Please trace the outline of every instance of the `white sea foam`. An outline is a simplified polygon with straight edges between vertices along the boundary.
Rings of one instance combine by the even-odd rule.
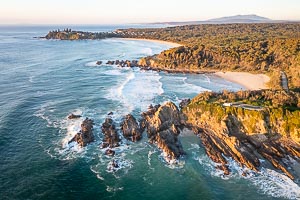
[[[114,69],[110,70],[105,70],[102,74],[114,76],[120,76],[124,74],[120,71],[122,70],[117,69]]]
[[[148,48],[144,48],[141,52],[143,54],[147,56],[153,55],[153,50],[152,49],[147,47]]]
[[[66,124],[67,128],[66,136],[62,139],[62,147],[65,148],[69,148],[74,145],[70,145],[69,142],[81,129],[81,124],[83,121],[82,117],[77,119],[75,119],[67,120]]]
[[[34,114],[35,116],[40,118],[46,121],[47,121],[47,127],[52,127],[57,128],[61,125],[60,124],[57,120],[53,119],[51,119],[50,115],[48,114],[53,112],[56,110],[53,107],[53,105],[56,103],[52,102],[48,102],[50,103],[47,103],[41,106],[41,108]]]
[[[200,149],[200,148],[199,144],[191,144],[191,147],[187,149],[190,150],[195,150],[196,148],[196,150]]]
[[[260,172],[249,178],[250,181],[259,188],[260,191],[271,196],[278,198],[280,197],[290,199],[300,199],[300,186],[293,182],[291,179],[284,175],[275,171],[270,169],[262,168]]]
[[[100,148],[100,152],[98,154],[98,162],[97,164],[90,167],[91,171],[95,174],[97,178],[103,181],[106,179],[104,177],[109,174],[113,176],[117,179],[121,178],[123,174],[127,174],[129,170],[133,167],[134,161],[130,159],[127,158],[127,154],[131,152],[132,150],[132,145],[128,145],[121,142],[119,147],[115,147],[113,150],[115,151],[115,155],[113,157],[106,155],[105,156],[105,151],[109,148],[101,149]]]
[[[112,159],[107,165],[107,169],[106,171],[110,173],[120,171],[118,170],[132,168],[133,166],[133,161],[128,159],[125,159],[120,158],[116,159]],[[112,164],[115,162],[117,166],[118,167],[116,167]]]
[[[250,181],[250,183],[256,186],[260,192],[278,198],[296,199],[300,199],[300,186],[295,183],[289,178],[285,175],[270,169],[265,168],[261,168],[260,172],[255,172],[245,167],[241,167],[238,163],[231,159],[227,159],[231,173],[230,175],[224,175],[222,171],[216,168],[217,164],[210,160],[207,155],[202,155],[198,156],[199,153],[193,152],[193,159],[198,160],[200,164],[204,167],[205,170],[213,176],[219,177],[225,180],[236,178],[243,178]],[[242,175],[246,173],[246,177]]]
[[[115,187],[107,186],[106,191],[109,192],[115,192],[120,191],[124,189],[123,187]]]
[[[29,82],[31,83],[35,82],[33,80],[34,76],[30,76],[29,78]]]
[[[135,74],[134,72],[130,72],[126,79],[117,89],[118,98],[122,98],[123,96],[123,92],[125,85],[129,83],[129,82],[135,78]]]
[[[156,72],[142,72],[138,70],[134,72],[136,73],[135,78],[126,83],[122,89],[122,96],[127,103],[128,103],[135,108],[142,110],[146,110],[150,103],[151,104],[152,104],[155,97],[164,93],[164,91],[162,87],[162,83],[160,82],[161,76]]]
[[[85,64],[85,66],[90,67],[95,67],[100,66],[95,63],[98,61],[91,61],[93,62],[89,62]]]
[[[205,77],[205,80],[206,78],[205,82],[210,83],[211,83],[211,81],[209,77],[205,74],[202,75]]]
[[[86,153],[87,148],[83,148],[78,145],[78,143],[74,142],[76,141],[70,142],[76,134],[80,131],[81,127],[81,123],[83,122],[83,118],[69,119],[66,117],[65,119],[61,120],[60,128],[60,132],[64,134],[63,138],[61,138],[58,142],[57,146],[54,150],[54,151],[58,156],[59,154],[59,159],[64,160],[68,160],[80,157],[83,157]],[[72,112],[72,113],[76,115],[81,115],[83,114],[82,110],[78,109]]]
[[[146,110],[149,105],[152,104],[155,97],[164,93],[163,87],[160,81],[161,77],[157,72],[143,72],[138,69],[132,70],[131,68],[130,71],[126,72],[126,79],[118,85],[110,90],[110,91],[106,97],[113,100],[120,101],[123,105],[123,109],[120,114],[123,115],[131,112],[135,109]]]
[[[184,85],[183,86],[186,90],[191,91],[194,93],[200,93],[206,91],[211,91],[211,90],[204,88],[203,87],[192,84],[186,82],[187,78],[188,77],[184,77],[182,81],[183,81]]]
[[[100,180],[104,181],[106,179],[100,175],[100,173],[91,166],[90,169],[93,173],[95,173],[97,178]]]
[[[151,158],[152,154],[153,154],[157,152],[156,150],[150,151],[152,150],[149,150],[148,155],[148,167],[149,165],[150,169],[154,170],[155,169],[151,167]]]
[[[165,166],[171,169],[179,169],[184,167],[185,165],[185,160],[180,158],[178,159],[171,159],[165,152],[161,152],[161,153],[158,157],[161,161],[165,163]]]

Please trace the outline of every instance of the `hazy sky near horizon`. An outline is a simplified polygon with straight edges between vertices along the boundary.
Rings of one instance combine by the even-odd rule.
[[[129,23],[152,22],[178,21],[201,20],[205,20],[218,17],[229,16],[240,14],[255,14],[273,19],[292,20],[300,20],[300,0],[207,0],[184,0],[180,1],[170,0],[149,0],[145,1],[139,0],[51,0],[0,0],[0,24],[112,24]]]

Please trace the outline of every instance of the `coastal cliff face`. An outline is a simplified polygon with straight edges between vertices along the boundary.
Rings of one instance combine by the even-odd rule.
[[[222,100],[225,96],[235,94],[233,93],[222,94],[208,93],[197,95],[182,111],[187,118],[187,122],[190,126],[194,127],[195,133],[199,135],[209,157],[215,162],[220,164],[219,168],[223,170],[225,174],[230,173],[228,167],[227,162],[223,155],[232,158],[243,166],[253,170],[258,171],[261,165],[259,159],[264,158],[274,165],[275,168],[279,169],[292,179],[299,176],[300,174],[295,173],[292,163],[296,160],[299,164],[300,146],[300,113],[299,108],[293,111],[289,111],[283,107],[277,108],[273,108],[270,106],[257,106],[239,103],[237,104],[232,103],[228,106],[224,106]],[[255,94],[260,93],[260,97],[263,97],[263,90]]]
[[[156,143],[158,147],[163,151],[166,161],[171,162],[179,158],[180,156],[185,154],[179,139],[178,136],[182,127],[184,123],[182,116],[175,104],[171,102],[168,102],[162,106],[158,105],[153,107],[151,106],[147,112],[142,113],[144,127],[146,128],[147,133],[150,143]]]
[[[121,131],[126,139],[136,142],[141,139],[143,133],[145,129],[150,143],[155,145],[161,150],[166,161],[171,164],[176,163],[181,156],[186,155],[179,138],[182,128],[190,128],[199,138],[205,149],[207,154],[216,164],[217,168],[224,171],[224,174],[230,174],[228,159],[231,158],[237,162],[243,169],[245,177],[249,173],[249,169],[255,171],[260,171],[261,167],[268,167],[260,159],[265,159],[277,169],[280,170],[292,179],[300,178],[300,173],[299,169],[300,163],[300,96],[299,92],[291,92],[280,91],[263,90],[259,91],[246,91],[232,92],[224,91],[221,93],[205,92],[200,94],[191,100],[183,100],[180,104],[180,110],[173,102],[168,102],[163,105],[149,106],[148,111],[142,113],[139,122],[130,114],[124,117],[121,126]],[[105,154],[111,156],[115,155],[113,148],[118,147],[122,141],[112,119],[108,117],[102,125],[101,129],[104,137],[101,148],[106,148]],[[95,139],[92,133],[93,123],[91,119],[85,119],[81,126],[81,130],[71,141],[76,141],[82,148]],[[69,115],[70,119],[81,117],[78,115]]]

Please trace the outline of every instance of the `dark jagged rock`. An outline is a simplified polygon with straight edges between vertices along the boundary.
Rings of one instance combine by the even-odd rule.
[[[293,179],[295,178],[290,169],[290,163],[288,162],[288,158],[292,158],[297,161],[299,162],[300,160],[300,149],[299,145],[296,144],[283,138],[278,138],[280,139],[270,140],[266,141],[261,144],[261,148],[258,149],[258,152],[266,159],[276,168],[279,169],[285,173],[289,178]]]
[[[138,61],[136,60],[132,60],[131,62],[131,66],[134,67],[138,67]]]
[[[228,167],[227,162],[223,155],[227,157],[231,157],[235,160],[242,165],[244,165],[250,169],[257,171],[259,170],[260,163],[258,158],[255,154],[252,149],[248,147],[248,143],[241,141],[235,137],[230,137],[222,136],[208,129],[206,129],[198,135],[199,136],[208,156],[215,162],[220,164],[219,169],[223,170],[225,175],[228,175],[230,171]]]
[[[127,115],[126,115],[122,123],[121,124],[121,129],[125,138],[134,142],[139,141],[142,137],[142,133],[138,124],[135,118],[130,114],[129,114]]]
[[[242,107],[224,107],[214,101],[219,96],[213,96],[209,98],[210,93],[199,95],[194,99],[185,107],[181,110],[185,115],[188,123],[193,129],[195,133],[199,136],[208,156],[215,162],[219,164],[218,168],[224,171],[224,174],[230,174],[226,158],[231,158],[241,165],[255,171],[259,171],[262,165],[259,160],[263,158],[273,165],[276,169],[280,170],[290,178],[293,179],[300,177],[300,151],[299,138],[293,133],[298,132],[299,128],[290,123],[289,126],[289,134],[285,134],[286,129],[282,129],[283,124],[293,120],[297,123],[298,118],[292,118],[293,113],[289,113],[286,118],[290,117],[290,120],[284,119],[283,114],[274,116],[272,115],[279,110],[270,108],[262,110],[248,110]]]
[[[110,161],[108,166],[108,170],[113,171],[117,171],[120,166],[118,162],[118,161],[113,159],[113,160]]]
[[[72,113],[72,115],[71,113],[68,117],[68,119],[76,119],[82,117],[81,115],[76,115]]]
[[[114,156],[115,155],[115,151],[111,149],[108,149],[105,151],[105,155],[112,156]]]
[[[188,98],[189,99],[184,99],[180,102],[179,107],[181,109],[185,107],[189,104],[191,100]]]
[[[110,65],[114,65],[115,63],[115,61],[107,61],[106,65],[107,64]]]
[[[103,143],[101,147],[104,148],[108,147],[113,148],[119,146],[120,139],[115,127],[115,126],[112,119],[110,118],[106,118],[104,123],[103,123],[101,128],[103,135],[104,133]]]
[[[72,139],[69,143],[74,141],[78,143],[81,147],[85,147],[88,144],[94,141],[94,136],[92,131],[93,127],[93,120],[87,118],[82,122],[81,127],[81,129]]]
[[[106,62],[106,64],[111,65],[117,65],[119,67],[141,67],[138,62],[137,60],[131,60],[133,61],[127,60],[116,60],[114,61],[110,60]]]
[[[102,61],[98,61],[97,60],[96,65],[101,65],[102,63]]]
[[[180,158],[180,156],[186,154],[183,150],[182,146],[178,138],[179,131],[179,127],[181,127],[182,123],[182,119],[179,111],[176,105],[171,102],[167,102],[165,105],[161,106],[160,105],[154,106],[150,105],[148,111],[143,113],[142,114],[147,132],[148,138],[151,143],[157,143],[157,146],[164,152],[165,158],[168,162],[169,161]]]
[[[106,114],[110,116],[113,115],[113,112],[109,112],[110,113]]]

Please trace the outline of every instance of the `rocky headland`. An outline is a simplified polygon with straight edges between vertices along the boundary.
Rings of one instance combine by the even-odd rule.
[[[64,40],[88,40],[86,39],[93,40],[109,38],[118,37],[118,38],[122,37],[121,35],[116,32],[97,32],[95,33],[91,32],[77,31],[66,28],[67,29],[59,30],[60,29],[57,30],[49,31],[47,35],[41,38],[49,39]]]
[[[300,110],[299,77],[298,67],[299,63],[300,47],[298,39],[299,24],[255,25],[190,26],[161,29],[150,30],[140,29],[118,30],[111,33],[97,33],[81,32],[69,30],[49,32],[45,38],[50,39],[72,40],[83,39],[102,39],[112,37],[125,38],[123,37],[158,39],[179,42],[185,45],[164,51],[159,54],[131,61],[123,60],[107,61],[106,65],[116,65],[122,67],[138,67],[144,70],[164,71],[171,73],[208,73],[222,70],[229,71],[249,71],[255,73],[268,73],[271,77],[269,85],[278,90],[240,91],[235,93],[225,91],[221,93],[205,92],[200,94],[191,100],[186,100],[180,104],[180,109],[174,104],[170,102],[163,105],[150,106],[148,111],[141,113],[141,119],[137,120],[131,115],[125,116],[120,129],[125,139],[136,142],[142,138],[142,133],[146,130],[149,142],[155,145],[162,150],[165,159],[169,162],[176,160],[185,154],[179,139],[181,128],[189,128],[198,136],[207,154],[225,174],[231,174],[227,158],[231,158],[248,170],[259,171],[264,164],[260,159],[264,159],[292,179],[299,178],[300,154]],[[112,149],[118,146],[122,140],[112,119],[108,117],[101,126],[103,137],[102,148],[108,148],[105,154],[113,156],[116,152]],[[86,121],[82,129],[72,140],[77,142],[82,146],[93,140],[89,133],[92,128]],[[292,86],[292,90],[282,90],[282,82],[287,82]],[[165,33],[169,37],[154,38],[153,32]],[[200,36],[193,35],[197,29],[208,33]],[[284,70],[286,75],[284,81],[280,79],[280,70]],[[179,36],[176,40],[170,35],[176,30]],[[276,36],[279,31],[287,38],[283,39]],[[193,38],[186,37],[187,32],[192,34]],[[97,61],[96,65],[102,65],[104,61]],[[288,27],[295,32],[286,31]],[[230,30],[241,30],[238,33]],[[274,28],[278,29],[275,35]],[[71,119],[78,116],[70,116]],[[247,175],[246,169],[243,175]],[[297,38],[294,40],[288,38]]]
[[[300,94],[295,92],[287,94],[285,91],[241,91],[237,93],[229,92],[224,92],[220,94],[209,92],[197,95],[187,106],[183,107],[182,112],[187,118],[186,123],[193,127],[194,132],[198,135],[205,149],[207,154],[214,162],[218,163],[218,168],[223,170],[225,174],[229,174],[230,170],[226,159],[230,157],[242,166],[255,171],[259,171],[262,164],[259,159],[264,158],[276,168],[284,173],[292,179],[300,176],[298,168],[300,160],[299,158],[300,154],[300,111],[299,106]],[[247,104],[242,104],[238,101],[247,101]],[[229,100],[234,103],[225,103]]]
[[[281,78],[281,71],[285,72],[290,87],[295,88],[300,87],[300,76],[299,72],[300,56],[300,48],[299,37],[300,27],[299,23],[264,23],[262,24],[228,24],[216,25],[210,24],[181,26],[162,28],[140,28],[118,29],[112,32],[103,32],[97,33],[77,31],[69,29],[50,31],[44,38],[49,39],[72,40],[92,39],[121,38],[146,39],[172,42],[182,44],[182,46],[178,46],[161,52],[161,53],[143,58],[139,62],[138,66],[149,68],[153,70],[177,73],[197,73],[223,71],[244,72],[267,74],[270,78],[269,86],[276,89],[282,89]]]
[[[178,107],[173,102],[168,102],[163,105],[150,105],[147,111],[141,113],[141,117],[138,121],[130,114],[126,115],[120,125],[120,131],[126,140],[137,142],[142,138],[143,132],[146,132],[149,143],[153,144],[162,151],[165,159],[169,163],[175,163],[180,158],[186,154],[181,144],[179,136],[184,127],[193,131],[199,138],[209,158],[216,163],[216,167],[224,172],[225,176],[231,173],[227,159],[231,158],[244,168],[244,175],[247,176],[249,170],[260,171],[261,167],[269,167],[260,161],[264,159],[275,168],[281,171],[291,179],[300,178],[299,170],[300,162],[300,93],[293,91],[288,92],[284,91],[261,90],[259,91],[247,91],[231,92],[223,91],[222,93],[206,92],[200,94],[191,100],[187,99],[183,100]],[[114,122],[109,116],[103,123],[101,128],[103,135],[103,139],[101,148],[106,148],[105,154],[111,156],[115,155],[114,148],[119,146],[122,141]],[[82,147],[95,140],[92,133],[93,121],[89,119],[85,119],[81,126],[81,131],[70,141],[76,141]]]

